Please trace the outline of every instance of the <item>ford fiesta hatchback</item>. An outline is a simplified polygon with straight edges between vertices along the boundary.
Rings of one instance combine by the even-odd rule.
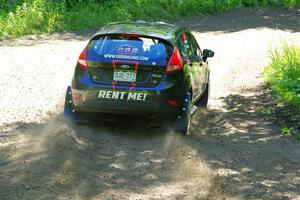
[[[154,23],[137,21],[139,22],[125,22],[108,24],[92,37],[83,50],[78,59],[71,85],[67,89],[64,114],[74,122],[80,123],[85,113],[104,113],[157,116],[169,118],[171,117],[176,121],[179,130],[186,134],[189,132],[191,111],[196,106],[206,107],[209,93],[209,78],[210,72],[207,59],[214,56],[214,52],[206,49],[202,51],[195,38],[191,32],[186,28],[159,22]]]

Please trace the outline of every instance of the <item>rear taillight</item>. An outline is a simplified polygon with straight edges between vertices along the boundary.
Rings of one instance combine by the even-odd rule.
[[[79,57],[78,62],[79,66],[84,69],[87,69],[88,67],[86,59],[87,53],[87,46],[82,52]]]
[[[179,102],[175,100],[171,100],[167,101],[168,104],[172,106],[178,106],[179,104]]]
[[[169,62],[167,68],[166,73],[172,73],[178,71],[182,69],[182,60],[180,56],[179,52],[177,48],[175,48],[172,54]]]

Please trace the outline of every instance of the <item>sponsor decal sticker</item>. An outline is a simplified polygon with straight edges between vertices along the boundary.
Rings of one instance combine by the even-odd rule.
[[[105,99],[115,99],[126,100],[141,101],[145,101],[147,97],[147,93],[139,92],[125,92],[104,90],[100,90],[98,96],[98,98]]]
[[[104,54],[104,56],[103,54],[104,58],[115,59],[124,59],[131,60],[144,61],[148,61],[149,59],[149,57],[143,56],[132,55],[114,54]]]
[[[185,48],[189,48],[189,43],[187,39],[187,37],[185,33],[182,33],[182,38],[184,42],[185,46]]]
[[[117,54],[130,55],[137,55],[139,53],[139,49],[132,45],[123,45],[119,47],[117,51]]]
[[[187,39],[186,34],[183,32],[182,34],[182,38],[185,42]]]

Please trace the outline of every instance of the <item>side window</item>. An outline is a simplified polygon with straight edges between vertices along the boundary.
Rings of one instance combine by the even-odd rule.
[[[190,33],[187,34],[187,35],[190,42],[191,46],[193,50],[194,57],[196,57],[198,59],[202,59],[202,53],[201,49],[200,49],[198,44],[194,36]]]
[[[192,58],[193,52],[193,50],[189,41],[188,40],[186,33],[187,32],[181,32],[178,36],[177,40],[180,50],[183,55],[184,56],[189,60],[193,59]]]

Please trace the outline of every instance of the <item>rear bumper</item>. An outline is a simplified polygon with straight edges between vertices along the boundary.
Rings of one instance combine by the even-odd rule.
[[[76,111],[86,112],[101,113],[127,114],[150,115],[148,114],[159,115],[166,115],[171,114],[175,115],[176,114],[178,109],[170,106],[166,104],[165,105],[155,102],[144,102],[140,103],[124,102],[113,101],[97,100],[89,100],[82,102],[74,101],[74,107]]]
[[[178,115],[179,111],[179,105],[173,106],[168,104],[168,98],[164,97],[161,93],[161,91],[150,91],[132,90],[132,91],[116,89],[91,88],[83,90],[80,90],[72,88],[72,94],[76,94],[77,98],[78,99],[72,98],[73,102],[74,109],[81,112],[102,113],[127,114],[150,115]]]
[[[82,75],[75,75],[73,79],[71,88],[72,94],[77,94],[81,97],[77,99],[73,98],[73,105],[75,110],[83,112],[102,113],[130,114],[155,115],[172,115],[174,116],[179,114],[180,102],[179,105],[173,106],[168,104],[168,100],[178,100],[182,99],[176,86],[176,81],[163,81],[154,87],[139,87],[123,86],[107,84],[99,84],[92,81],[87,73],[84,71]]]

